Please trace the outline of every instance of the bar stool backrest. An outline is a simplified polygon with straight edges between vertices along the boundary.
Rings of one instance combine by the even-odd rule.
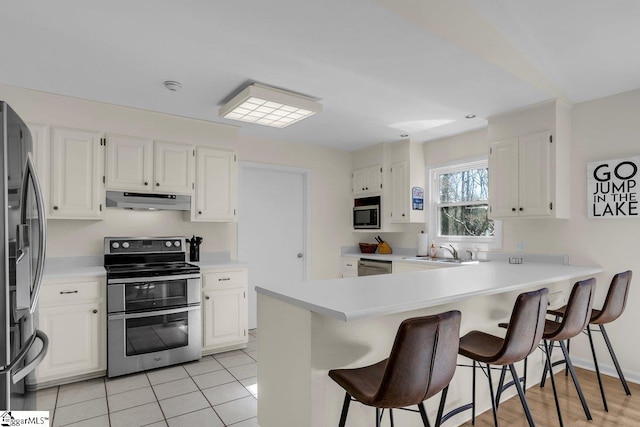
[[[373,406],[380,407],[401,407],[415,405],[438,393],[448,385],[455,371],[459,344],[459,336],[461,313],[457,311],[450,311],[437,315],[420,317],[408,319],[402,322],[398,330],[390,355],[388,359],[382,381],[374,399]]]
[[[519,295],[514,306],[507,331],[502,348],[498,353],[493,364],[500,365],[505,365],[512,364],[525,358],[535,349],[542,338],[546,311],[548,302],[548,288],[543,288],[536,291],[523,293]]]
[[[577,282],[572,289],[566,308],[566,310],[559,327],[549,338],[555,340],[563,340],[572,338],[576,336],[586,328],[589,323],[591,316],[592,305],[595,292],[596,279],[593,278]]]
[[[609,323],[617,319],[622,314],[625,309],[632,275],[632,271],[629,270],[615,275],[612,279],[603,307],[598,313],[591,318],[591,323],[598,324],[604,324]]]

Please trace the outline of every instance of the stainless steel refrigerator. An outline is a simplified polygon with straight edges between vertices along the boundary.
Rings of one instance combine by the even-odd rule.
[[[35,328],[34,318],[44,266],[46,242],[46,221],[42,194],[32,158],[32,139],[28,128],[16,113],[5,102],[0,101],[0,283],[0,410],[35,410],[35,401],[25,388],[25,377],[30,374],[46,355],[48,344],[47,336]]]

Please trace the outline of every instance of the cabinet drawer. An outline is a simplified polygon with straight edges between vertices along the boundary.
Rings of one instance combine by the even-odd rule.
[[[94,281],[64,282],[65,283],[50,283],[44,282],[41,288],[40,299],[40,305],[44,306],[73,304],[83,302],[100,300],[102,296],[102,290],[101,281],[96,280]]]
[[[233,271],[226,271],[203,273],[203,288],[226,288],[243,287],[247,286],[247,274],[246,270],[235,270]]]

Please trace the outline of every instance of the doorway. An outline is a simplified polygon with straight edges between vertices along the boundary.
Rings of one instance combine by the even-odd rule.
[[[239,180],[238,217],[238,259],[249,264],[248,321],[249,330],[257,327],[257,296],[254,286],[270,286],[280,282],[299,283],[306,279],[310,263],[309,255],[308,218],[309,170],[248,162],[240,162]]]

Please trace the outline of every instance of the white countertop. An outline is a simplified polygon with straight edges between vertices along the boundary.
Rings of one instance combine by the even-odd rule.
[[[257,292],[317,313],[345,321],[360,319],[430,307],[463,300],[471,297],[498,294],[566,280],[571,280],[594,275],[604,271],[601,267],[565,265],[554,263],[543,263],[527,262],[523,264],[514,265],[504,261],[494,261],[484,263],[461,266],[457,268],[449,268],[393,274],[328,280],[290,283],[281,282],[270,287],[256,286]]]
[[[77,257],[50,257],[46,258],[44,274],[44,279],[56,279],[70,277],[87,277],[106,276],[106,271],[103,265],[104,259],[102,256],[79,256]],[[247,268],[248,264],[243,262],[232,260],[223,256],[226,253],[211,253],[204,256],[200,262],[190,262],[197,265],[203,270],[216,268]]]

